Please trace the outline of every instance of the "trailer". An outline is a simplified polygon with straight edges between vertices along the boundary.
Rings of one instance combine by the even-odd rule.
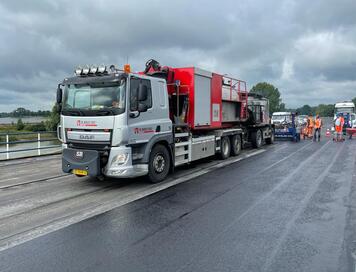
[[[129,65],[125,65],[122,71],[113,66],[87,67],[75,69],[75,76],[64,79],[57,87],[57,103],[61,116],[58,131],[59,137],[63,144],[62,167],[64,172],[82,176],[126,178],[145,176],[153,183],[162,181],[174,168],[206,157],[217,156],[223,159],[238,155],[245,146],[250,145],[259,148],[263,143],[272,144],[274,140],[274,127],[270,123],[268,102],[266,98],[248,93],[246,83],[241,80],[211,72],[195,67],[174,68],[160,65],[157,61],[151,60],[146,63],[145,71],[133,73]]]

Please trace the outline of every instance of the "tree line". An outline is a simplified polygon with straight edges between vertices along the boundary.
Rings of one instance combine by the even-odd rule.
[[[20,117],[17,121],[16,125],[16,129],[20,131],[22,130],[35,131],[54,131],[56,130],[60,120],[60,116],[57,110],[57,106],[55,104],[50,112],[48,110],[49,114],[45,116],[48,117],[47,120],[34,124],[27,124],[23,123],[22,119]]]
[[[270,113],[281,111],[290,111],[297,112],[301,115],[310,115],[314,116],[318,114],[323,117],[330,117],[334,115],[334,104],[320,104],[317,106],[304,105],[298,108],[294,109],[286,108],[286,105],[282,101],[281,95],[278,89],[273,85],[266,82],[261,82],[252,87],[250,92],[262,95],[269,99],[270,107]],[[351,100],[356,104],[356,97]]]
[[[13,117],[17,118],[22,117],[31,117],[36,116],[46,117],[50,116],[51,112],[52,111],[47,110],[43,111],[42,110],[34,111],[32,111],[21,107],[16,109],[11,112],[1,112],[0,114],[0,118],[3,117]]]

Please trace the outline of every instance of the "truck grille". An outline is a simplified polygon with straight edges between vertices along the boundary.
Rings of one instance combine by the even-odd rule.
[[[68,144],[70,148],[79,149],[95,150],[102,151],[107,151],[110,149],[110,145],[109,144],[85,143],[79,143],[73,142]]]

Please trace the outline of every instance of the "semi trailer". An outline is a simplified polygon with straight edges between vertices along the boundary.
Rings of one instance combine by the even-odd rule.
[[[105,177],[126,178],[145,176],[153,183],[161,181],[178,166],[211,156],[217,156],[222,159],[237,155],[248,145],[258,148],[264,143],[270,144],[274,143],[274,128],[270,121],[268,100],[256,94],[249,94],[244,81],[195,67],[174,68],[160,65],[156,60],[149,60],[146,64],[144,71],[133,73],[129,65],[125,65],[123,71],[112,65],[108,66],[77,67],[74,76],[66,78],[57,86],[57,107],[60,113],[60,123],[58,127],[58,134],[62,144],[62,168],[64,172],[82,176],[88,175],[101,179]]]

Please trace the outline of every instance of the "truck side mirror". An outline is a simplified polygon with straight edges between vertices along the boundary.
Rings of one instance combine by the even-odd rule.
[[[147,99],[148,93],[148,89],[146,85],[140,84],[138,92],[138,101],[146,101]]]
[[[61,104],[62,102],[62,98],[63,92],[60,86],[61,85],[58,85],[57,90],[56,100],[57,104]]]
[[[56,103],[56,109],[57,113],[60,113],[62,108],[61,106],[62,102],[62,98],[63,92],[59,84],[57,88]]]

